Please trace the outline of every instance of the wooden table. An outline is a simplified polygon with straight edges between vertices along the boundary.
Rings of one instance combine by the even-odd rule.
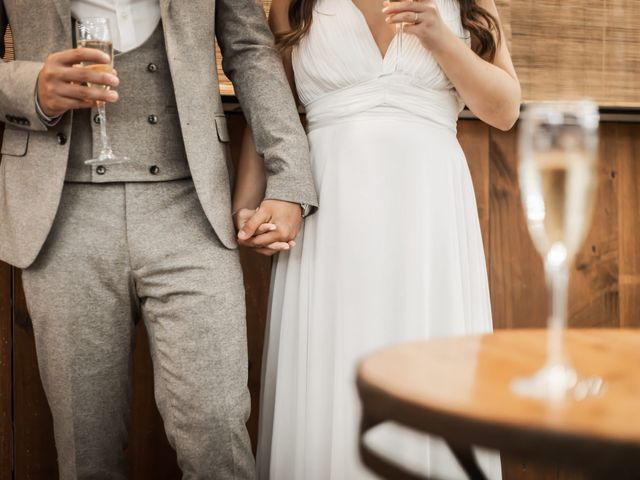
[[[566,344],[569,357],[580,374],[586,376],[602,376],[606,384],[602,394],[580,401],[570,398],[556,404],[513,396],[509,385],[515,377],[531,374],[541,366],[545,357],[546,332],[542,330],[520,330],[502,331],[488,336],[439,339],[393,347],[363,359],[359,365],[357,382],[363,408],[360,442],[361,457],[367,466],[385,477],[396,480],[422,478],[386,461],[368,448],[362,437],[367,431],[383,422],[394,421],[417,430],[443,437],[471,479],[485,479],[471,452],[470,445],[487,447],[535,461],[559,463],[578,468],[594,478],[613,479],[640,478],[640,330],[585,329],[567,331]]]

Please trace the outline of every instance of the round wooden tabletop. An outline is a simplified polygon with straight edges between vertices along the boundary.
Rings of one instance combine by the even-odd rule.
[[[371,355],[361,361],[358,371],[358,386],[363,406],[363,414],[375,423],[392,420],[422,431],[442,436],[451,443],[467,445],[474,444],[543,460],[564,462],[574,464],[595,462],[604,469],[616,463],[640,462],[640,330],[599,330],[569,330],[566,335],[566,346],[569,358],[580,375],[603,377],[605,384],[602,394],[579,401],[571,397],[556,403],[516,396],[511,389],[513,378],[531,375],[543,365],[546,352],[546,332],[542,330],[521,330],[501,331],[487,336],[447,338],[397,346]]]

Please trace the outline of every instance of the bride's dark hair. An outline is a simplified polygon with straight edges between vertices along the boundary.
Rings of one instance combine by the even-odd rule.
[[[493,60],[501,40],[501,35],[497,19],[489,12],[478,4],[478,0],[457,0],[460,5],[461,20],[463,27],[471,33],[473,50],[481,57]],[[288,17],[292,30],[275,35],[278,49],[285,50],[294,46],[309,32],[312,23],[313,13],[317,0],[292,0],[289,8]]]

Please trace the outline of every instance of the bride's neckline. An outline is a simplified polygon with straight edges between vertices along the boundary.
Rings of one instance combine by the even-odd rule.
[[[374,34],[369,26],[365,15],[359,7],[355,4],[353,0],[348,0],[347,2],[356,13],[364,29],[369,41],[372,43],[378,53],[380,59],[383,63],[388,56],[392,46],[397,40],[398,35],[396,34],[392,39],[387,46],[386,50],[383,52],[377,42],[375,38]]]

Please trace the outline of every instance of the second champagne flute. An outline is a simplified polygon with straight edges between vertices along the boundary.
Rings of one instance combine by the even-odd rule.
[[[587,233],[594,205],[597,177],[598,131],[599,117],[597,105],[590,101],[532,104],[526,108],[520,128],[520,149],[519,180],[528,228],[537,250],[543,257],[550,302],[547,361],[544,367],[532,377],[517,379],[513,384],[514,392],[520,395],[559,401],[571,392],[578,399],[600,392],[603,384],[601,378],[581,378],[573,368],[564,351],[564,334],[567,324],[567,303],[570,266]]]
[[[111,33],[107,18],[86,18],[77,22],[76,29],[77,46],[80,48],[91,48],[99,50],[105,53],[109,56],[110,60],[109,64],[102,64],[90,62],[83,62],[82,66],[92,70],[107,73],[112,73],[113,69],[114,53]],[[104,165],[111,164],[118,164],[128,161],[129,158],[115,155],[111,147],[107,131],[106,107],[103,101],[96,102],[100,121],[99,120],[101,143],[101,148],[97,158],[89,159],[84,162],[89,165],[100,164]],[[94,84],[88,83],[89,87],[101,89],[109,89],[107,85]]]

